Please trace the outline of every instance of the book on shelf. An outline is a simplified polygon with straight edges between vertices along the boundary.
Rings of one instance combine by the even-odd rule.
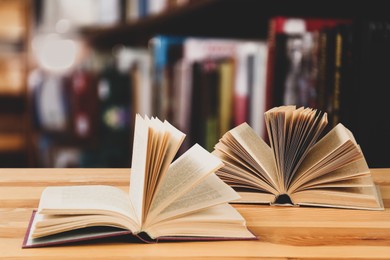
[[[123,93],[123,97],[127,97],[130,95],[131,99],[129,102],[132,109],[131,115],[132,121],[135,117],[135,114],[148,115],[152,114],[152,98],[151,100],[152,92],[150,74],[152,64],[149,51],[147,48],[120,48],[116,54],[116,68],[118,72],[126,77],[129,77],[130,83],[126,84],[131,86],[129,94]],[[112,91],[107,93],[104,86],[100,93],[104,93],[101,99],[105,98],[104,94],[109,95]],[[126,80],[122,81],[126,83]]]
[[[243,217],[228,202],[239,198],[238,194],[213,173],[223,165],[220,159],[196,144],[172,163],[175,155],[185,136],[182,132],[178,130],[166,121],[162,122],[156,118],[143,118],[138,114],[136,118],[129,194],[117,187],[101,185],[79,186],[67,186],[47,187],[43,192],[40,199],[38,210],[34,213],[27,231],[23,247],[39,247],[128,234],[133,235],[144,241],[179,240],[243,240],[256,238],[247,228]]]
[[[198,143],[210,151],[223,133],[240,123],[247,121],[261,136],[265,131],[264,124],[260,119],[265,110],[265,81],[266,45],[264,41],[248,41],[232,39],[187,37],[183,36],[156,35],[149,43],[153,62],[153,114],[170,122],[188,135],[180,149],[179,154],[186,150],[194,143]]]
[[[220,101],[218,96],[219,92],[219,78],[218,61],[206,60],[200,63],[201,69],[200,82],[198,91],[200,92],[199,98],[198,100],[194,100],[193,105],[194,103],[193,109],[194,111],[198,110],[200,115],[199,122],[200,127],[199,136],[194,141],[198,140],[204,144],[204,148],[209,151],[212,151],[214,145],[217,141],[219,137],[218,128],[218,109]]]
[[[353,89],[354,87],[352,82],[353,78],[353,63],[354,33],[354,25],[350,24],[343,24],[335,27],[335,53],[334,84],[332,102],[332,122],[333,126],[337,125],[339,122],[343,122],[346,126],[350,127],[351,119],[349,114],[354,112],[350,110],[353,107],[352,103],[352,99],[354,99]]]
[[[214,122],[221,126],[230,125],[229,130],[233,121],[233,111],[232,107],[228,107],[229,111],[220,111],[220,105],[226,108],[226,101],[234,106],[233,100],[234,96],[234,87],[227,84],[234,84],[236,62],[234,60],[239,41],[229,39],[195,38],[190,37],[184,42],[183,59],[183,66],[187,68],[186,83],[182,86],[182,90],[179,103],[184,104],[178,112],[180,120],[178,125],[189,134],[189,142],[185,144],[186,146],[198,143],[207,148],[207,139],[209,144],[215,142],[219,139],[220,133],[215,131],[215,127],[207,128],[206,122],[212,122],[214,116]],[[214,113],[207,113],[206,108],[203,106],[205,98],[209,96],[214,96],[214,104],[208,102],[207,107],[214,107]],[[221,100],[220,92],[223,83],[225,88],[226,87],[223,100]],[[230,69],[222,71],[218,68],[227,63]],[[219,122],[215,121],[215,114],[218,114]],[[223,117],[219,118],[219,114],[226,113]],[[221,123],[222,119],[227,121]],[[234,73],[229,75],[228,73]]]
[[[262,116],[266,110],[266,74],[267,52],[267,44],[264,42],[257,42],[257,44],[250,44],[251,54],[247,56],[247,63],[248,67],[247,71],[248,75],[249,94],[249,122],[254,131],[261,137],[265,137],[266,131],[265,127],[264,120],[262,120]],[[225,133],[225,131],[220,133]]]
[[[182,64],[186,73],[184,82],[181,86],[181,93],[179,98],[180,109],[176,111],[179,115],[178,125],[189,134],[191,143],[197,142],[208,149],[210,144],[215,144],[220,136],[232,127],[246,121],[253,127],[257,133],[262,134],[264,128],[262,122],[258,119],[265,110],[265,80],[266,44],[261,41],[247,41],[231,39],[195,38],[189,38],[185,39],[184,46]],[[214,97],[212,115],[217,115],[217,119],[211,125],[202,122],[209,121],[210,113],[199,113],[207,99],[206,97]]]
[[[248,124],[244,123],[232,129],[223,136],[213,152],[224,162],[224,166],[216,172],[219,177],[239,192],[241,199],[237,202],[248,203],[263,203],[279,205],[298,205],[377,210],[383,209],[383,204],[380,193],[374,184],[368,167],[363,154],[352,133],[340,123],[321,138],[322,131],[327,124],[327,114],[316,109],[292,106],[283,106],[270,109],[264,115],[270,142],[270,146],[254,133]]]
[[[267,109],[276,106],[293,104],[300,106],[317,107],[325,111],[328,107],[332,108],[333,102],[328,98],[332,98],[335,72],[334,66],[335,60],[335,39],[330,39],[335,33],[334,28],[343,25],[350,24],[352,20],[344,19],[300,18],[279,16],[271,18],[269,28],[268,47],[267,80],[266,86],[267,92]],[[334,117],[330,113],[330,118]]]
[[[169,121],[178,126],[177,119],[174,115],[177,110],[178,112],[178,98],[180,91],[175,81],[176,68],[183,55],[183,45],[186,38],[181,36],[157,35],[150,40],[149,45],[151,52],[153,64],[152,68],[153,72],[152,80],[153,86],[153,113],[157,115],[160,118],[164,118]]]
[[[64,102],[69,102],[69,119],[70,129],[69,133],[80,140],[93,140],[96,135],[96,131],[98,123],[97,118],[98,103],[96,87],[96,79],[95,75],[86,69],[79,68],[73,71],[68,77],[64,79],[65,82],[63,87],[63,91],[66,91],[68,96],[63,99],[68,99]],[[54,115],[48,115],[52,117]]]
[[[287,105],[293,105],[316,108],[328,113],[328,122],[326,132],[341,122],[352,131],[364,151],[366,160],[371,167],[383,167],[387,165],[387,154],[377,151],[386,150],[390,142],[390,138],[386,138],[390,125],[383,113],[377,113],[387,109],[387,96],[384,92],[385,86],[388,79],[387,72],[389,56],[388,39],[388,21],[358,19],[308,18],[275,17],[270,20],[270,27],[268,41],[267,87],[267,110],[274,106]],[[305,45],[306,40],[311,38],[311,44]],[[373,125],[375,129],[373,135]]]
[[[234,80],[235,60],[230,58],[220,60],[218,68],[219,74],[218,96],[219,100],[218,105],[218,133],[224,133],[228,131],[231,127],[233,120],[233,103]]]
[[[248,122],[257,134],[261,136],[265,133],[265,127],[262,120],[260,120],[262,115],[265,111],[265,74],[267,46],[266,43],[261,41],[253,42],[249,42],[240,43],[237,47],[235,61],[236,59],[236,70],[234,86],[234,125],[236,126],[244,122]]]
[[[98,101],[98,111],[97,116],[98,126],[97,135],[95,135],[95,153],[86,150],[83,157],[85,165],[92,165],[92,167],[102,167],[99,165],[107,165],[107,167],[117,167],[121,165],[130,165],[131,151],[130,146],[135,114],[134,110],[139,108],[138,112],[142,111],[137,104],[132,103],[137,87],[130,67],[125,67],[131,63],[130,59],[124,56],[132,56],[128,51],[123,49],[117,54],[118,60],[117,65],[110,63],[106,64],[99,73],[97,85]],[[134,51],[133,58],[136,56]]]

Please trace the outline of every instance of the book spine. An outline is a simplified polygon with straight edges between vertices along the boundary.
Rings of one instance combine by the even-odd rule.
[[[264,118],[266,97],[265,86],[266,81],[265,76],[266,71],[267,55],[267,46],[265,42],[259,43],[257,54],[254,55],[253,78],[253,85],[250,89],[250,94],[249,96],[251,100],[250,103],[250,123],[254,130],[258,135],[264,139],[266,134],[265,123]]]
[[[351,25],[339,25],[341,41],[341,51],[340,58],[341,62],[339,70],[340,75],[339,84],[339,90],[340,90],[338,98],[339,107],[335,107],[338,109],[338,122],[343,123],[349,130],[352,125],[354,109],[353,101],[355,88],[353,82],[353,56],[355,55],[353,50],[354,38],[355,37],[353,33],[354,29],[357,26]]]
[[[334,80],[334,85],[332,103],[332,118],[331,122],[333,127],[337,125],[340,121],[339,117],[340,109],[340,91],[341,91],[340,87],[342,74],[341,72],[343,64],[342,63],[342,51],[343,39],[340,31],[338,31],[335,36],[335,59]]]
[[[266,71],[266,84],[265,82],[266,90],[266,100],[265,104],[266,110],[268,110],[274,106],[273,101],[273,88],[274,68],[275,48],[276,34],[277,18],[274,18],[270,20],[268,33],[268,38],[267,42],[268,48]]]
[[[191,116],[190,125],[190,132],[188,133],[190,141],[190,146],[196,143],[202,144],[204,143],[204,139],[202,127],[202,118],[201,107],[202,102],[201,87],[200,89],[201,83],[201,62],[194,62],[191,66],[192,73],[191,105],[190,110],[191,108],[190,118]]]
[[[333,103],[334,93],[335,71],[335,47],[336,43],[335,36],[335,32],[336,32],[334,28],[327,30],[327,34],[326,57],[327,57],[326,62],[326,73],[325,84],[326,82],[325,89],[325,105],[326,109],[325,110],[328,114],[329,123],[328,124],[328,130],[332,129],[333,123]]]
[[[219,116],[218,114],[219,122],[219,136],[221,136],[225,133],[230,130],[232,126],[233,112],[233,94],[234,62],[232,59],[228,59],[221,62],[219,66],[219,73],[220,77],[219,86],[219,95],[220,99],[219,106]]]
[[[205,61],[202,65],[202,80],[201,89],[202,103],[200,111],[201,111],[202,117],[201,121],[203,126],[203,134],[204,140],[202,145],[210,152],[213,150],[214,146],[218,141],[217,110],[219,106],[218,86],[219,84],[218,65],[216,61],[211,60]]]
[[[321,30],[319,37],[319,45],[318,68],[318,72],[316,88],[317,96],[317,108],[322,111],[326,111],[326,95],[325,97],[326,89],[326,76],[327,70],[326,72],[327,54],[326,50],[327,48],[327,33],[325,30]]]
[[[234,97],[234,125],[240,125],[240,124],[248,121],[248,110],[249,106],[248,93],[249,86],[248,75],[247,73],[249,68],[247,62],[248,53],[244,50],[238,52],[236,59],[236,72],[235,76]]]

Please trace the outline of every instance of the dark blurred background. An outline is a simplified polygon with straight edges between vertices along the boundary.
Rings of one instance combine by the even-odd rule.
[[[330,128],[341,122],[352,131],[365,154],[370,167],[390,167],[390,123],[387,90],[390,86],[390,19],[381,1],[362,1],[354,4],[343,1],[320,1],[190,0],[0,0],[0,167],[130,167],[134,121],[135,114],[155,116],[168,121],[187,134],[181,153],[194,143],[199,143],[210,151],[226,131],[243,122],[248,122],[260,137],[267,139],[264,123],[263,114],[270,107],[289,104],[317,108],[328,112]]]

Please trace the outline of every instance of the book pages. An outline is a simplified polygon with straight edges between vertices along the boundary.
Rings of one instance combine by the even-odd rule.
[[[184,215],[188,214],[213,206],[220,204],[225,203],[239,199],[240,197],[237,193],[213,173],[199,184],[194,187],[183,195],[178,198],[158,214],[156,218],[152,219],[153,223],[160,222],[170,218],[179,218]],[[145,227],[146,229],[149,227]]]
[[[215,147],[214,153],[226,164],[217,172],[218,176],[243,196],[238,203],[265,203],[289,205],[307,205],[367,209],[383,209],[383,204],[372,179],[369,168],[360,147],[357,143],[351,131],[340,123],[337,125],[318,141],[317,140],[328,122],[326,113],[314,109],[291,106],[283,106],[270,109],[265,114],[265,120],[270,141],[271,149],[259,149],[263,147],[268,147],[260,138],[252,134],[249,126],[245,123],[238,126],[226,133]],[[256,171],[256,161],[260,161],[259,165],[275,163],[266,171]],[[270,179],[273,183],[267,183]]]
[[[195,144],[194,146],[172,163],[168,170],[168,172],[153,200],[149,211],[150,216],[155,216],[170,204],[200,182],[223,165],[221,161],[215,156],[211,154],[199,145]]]

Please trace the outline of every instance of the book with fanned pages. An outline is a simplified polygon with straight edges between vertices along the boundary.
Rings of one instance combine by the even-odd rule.
[[[213,154],[217,155],[224,163],[224,166],[217,171],[218,176],[237,191],[241,195],[241,199],[234,202],[249,203],[262,203],[282,205],[297,205],[360,209],[383,210],[383,204],[380,193],[373,181],[367,164],[363,154],[352,133],[340,123],[321,138],[321,134],[327,123],[327,114],[315,109],[292,106],[283,106],[270,109],[265,114],[265,121],[271,146],[257,136],[248,124],[244,123],[227,132],[216,145]]]
[[[116,187],[102,185],[76,186],[63,186],[47,187],[42,193],[37,211],[33,213],[23,245],[24,248],[46,246],[125,235],[138,237],[140,241],[185,240],[241,240],[258,239],[247,228],[244,218],[228,202],[239,198],[238,194],[230,187],[217,177],[214,172],[224,165],[220,159],[196,144],[172,163],[176,153],[183,140],[185,135],[167,122],[162,122],[156,118],[151,118],[136,116],[130,185],[128,193]]]

